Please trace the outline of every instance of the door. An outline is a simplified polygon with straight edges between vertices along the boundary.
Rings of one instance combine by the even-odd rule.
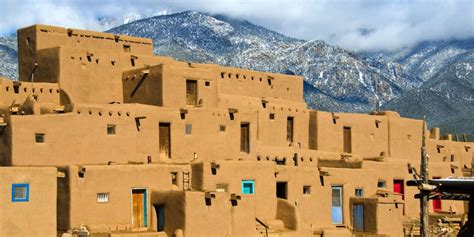
[[[277,182],[276,187],[276,194],[277,198],[286,199],[287,199],[287,182]]]
[[[397,193],[402,195],[402,199],[404,200],[404,181],[402,180],[394,180],[393,183],[393,189],[394,193]]]
[[[342,186],[332,186],[332,223],[335,224],[343,224],[342,195]]]
[[[170,123],[160,123],[159,126],[159,144],[160,154],[160,158],[167,158],[167,159],[171,158],[171,147],[170,132],[171,134],[170,127]]]
[[[355,231],[358,232],[363,232],[364,230],[364,208],[363,204],[354,204],[353,207],[353,226]]]
[[[249,124],[247,123],[242,123],[241,126],[241,138],[240,151],[242,152],[249,153],[249,147],[250,149],[249,140]]]
[[[350,153],[352,152],[351,135],[351,128],[349,127],[344,127],[343,130],[343,152],[346,153]]]
[[[147,207],[146,190],[144,189],[133,189],[132,192],[132,206],[133,210],[132,223],[134,228],[139,228],[146,227],[147,225]]]
[[[165,227],[165,206],[163,204],[155,206],[156,213],[157,217],[157,231],[164,231]]]
[[[293,142],[294,132],[294,118],[292,117],[288,117],[287,120],[287,142],[293,143],[291,142]]]
[[[436,212],[440,212],[442,209],[442,205],[440,196],[439,195],[435,197],[432,200],[433,210]],[[442,177],[433,177],[433,179],[439,179]]]
[[[197,105],[197,81],[195,80],[186,80],[186,101],[187,105],[191,105],[193,106]]]

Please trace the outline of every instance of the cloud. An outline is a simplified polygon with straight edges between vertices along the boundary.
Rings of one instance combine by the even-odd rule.
[[[384,0],[262,0],[258,1],[238,0],[164,0],[160,1],[152,0],[126,0],[119,3],[115,0],[101,0],[68,1],[48,0],[38,1],[28,0],[24,1],[4,0],[0,14],[0,34],[6,34],[13,31],[17,28],[37,23],[50,24],[68,27],[83,28],[95,30],[101,30],[101,26],[96,19],[104,16],[113,17],[121,17],[127,14],[136,13],[146,16],[150,16],[159,12],[178,12],[188,10],[195,10],[215,14],[224,14],[248,20],[254,23],[296,38],[307,39],[320,39],[339,46],[356,50],[365,49],[391,49],[413,44],[425,40],[431,40],[474,37],[474,0],[396,0],[392,1]]]

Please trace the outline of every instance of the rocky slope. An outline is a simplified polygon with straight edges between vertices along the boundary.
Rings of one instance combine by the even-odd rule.
[[[0,75],[5,77],[14,79],[18,78],[18,72],[17,59],[18,57],[17,52],[17,41],[15,35],[8,37],[0,37]]]

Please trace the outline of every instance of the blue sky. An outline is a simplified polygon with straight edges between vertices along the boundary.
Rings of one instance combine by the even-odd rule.
[[[193,10],[215,14],[226,14],[238,18],[242,18],[292,37],[303,39],[320,39],[332,44],[355,50],[364,49],[391,49],[413,44],[423,40],[431,40],[474,37],[474,0],[395,0],[391,1],[381,0],[173,0],[138,0],[130,1],[108,0],[24,0],[2,0],[0,12],[0,35],[4,35],[14,32],[16,28],[37,23],[57,25],[67,27],[82,28],[94,30],[104,30],[96,19],[104,16],[121,18],[125,15],[138,14],[144,16]]]

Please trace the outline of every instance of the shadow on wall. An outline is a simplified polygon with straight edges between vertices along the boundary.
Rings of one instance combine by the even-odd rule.
[[[276,218],[282,220],[285,226],[285,228],[292,230],[298,230],[299,220],[299,218],[297,212],[296,206],[291,203],[285,199],[277,198],[277,214]]]

